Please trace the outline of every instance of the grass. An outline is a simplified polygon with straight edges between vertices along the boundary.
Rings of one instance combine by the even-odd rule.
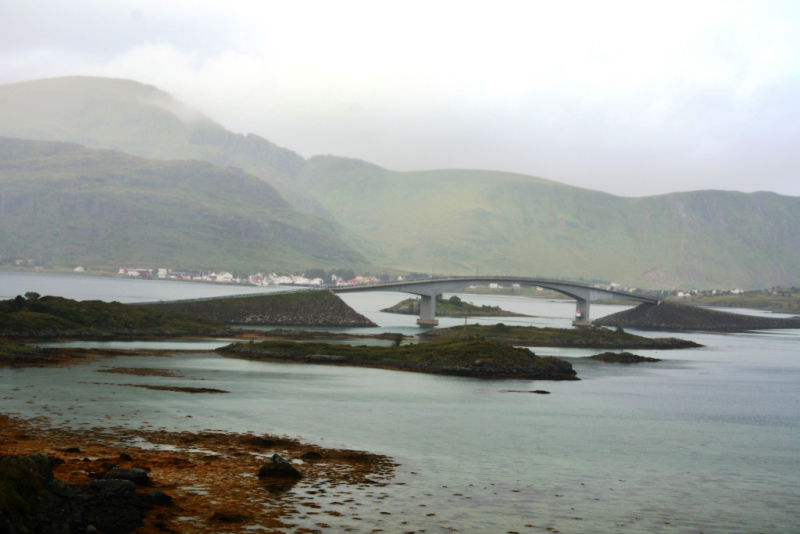
[[[426,338],[431,339],[476,337],[495,341],[520,345],[548,347],[624,348],[686,348],[700,346],[691,342],[667,338],[649,338],[628,333],[621,329],[614,330],[600,327],[568,329],[546,327],[542,328],[530,326],[511,326],[500,323],[495,325],[468,325],[433,329],[422,335]]]
[[[506,311],[497,306],[490,306],[486,305],[478,306],[462,300],[458,296],[453,296],[448,299],[438,299],[436,302],[436,316],[462,317],[467,316],[474,317],[485,316],[485,317],[508,316],[522,316],[524,315]],[[409,311],[393,312],[391,313],[398,313],[419,314],[419,306],[416,298],[411,298],[404,300],[388,309],[404,309]]]
[[[167,334],[211,334],[221,330],[225,327],[218,323],[185,315],[151,310],[144,307],[127,305],[116,302],[108,303],[100,301],[79,301],[53,296],[47,296],[27,299],[19,295],[15,299],[0,301],[0,335],[28,337],[63,335],[69,336],[82,335],[142,334],[150,335]],[[17,352],[26,350],[14,345],[7,345],[2,349]]]
[[[738,294],[722,295],[703,295],[693,296],[677,299],[678,302],[703,306],[749,308],[767,310],[784,313],[800,313],[800,290],[787,288],[777,288],[778,294],[766,293],[762,291],[755,291]]]
[[[357,346],[334,344],[272,340],[255,343],[236,343],[218,350],[222,352],[243,352],[249,355],[282,356],[294,359],[319,357],[330,358],[332,363],[345,363],[392,366],[434,372],[461,371],[479,374],[523,374],[550,373],[554,376],[573,378],[574,373],[568,363],[553,357],[540,357],[528,350],[485,339],[444,339],[432,342],[395,346]]]

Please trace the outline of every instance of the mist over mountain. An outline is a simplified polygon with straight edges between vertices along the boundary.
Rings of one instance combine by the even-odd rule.
[[[41,250],[60,250],[53,258],[75,260],[87,251],[87,242],[97,243],[91,258],[118,257],[122,235],[134,240],[140,257],[158,258],[173,267],[212,257],[198,244],[208,240],[228,258],[241,258],[242,267],[258,259],[256,241],[282,223],[301,232],[291,239],[288,232],[270,246],[287,266],[364,264],[444,274],[514,274],[599,279],[644,287],[664,287],[673,285],[762,287],[780,284],[800,285],[800,198],[768,193],[697,191],[636,198],[621,197],[525,175],[485,170],[449,170],[394,172],[362,161],[321,155],[307,160],[256,135],[233,133],[153,87],[126,80],[69,76],[0,86],[0,136],[77,143],[93,148],[113,149],[157,161],[142,160],[122,154],[42,143],[25,148],[4,140],[1,214],[4,218],[3,243],[41,243]],[[105,225],[92,225],[96,213],[123,213],[112,239],[86,239]],[[54,234],[53,227],[78,227],[70,239]],[[187,202],[203,209],[177,208],[184,194]],[[103,203],[122,203],[123,209],[102,210]],[[72,194],[81,209],[63,207]],[[226,218],[242,217],[241,222],[225,227]],[[85,164],[89,170],[84,176],[73,172]],[[172,237],[156,238],[170,228]],[[137,231],[149,237],[138,241]],[[53,177],[73,173],[69,179]]]

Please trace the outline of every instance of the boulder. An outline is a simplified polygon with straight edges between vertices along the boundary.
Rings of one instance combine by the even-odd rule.
[[[91,481],[89,488],[95,490],[112,493],[118,493],[131,492],[135,490],[136,484],[130,480],[116,479],[96,479]]]
[[[143,469],[137,468],[115,468],[117,467],[111,469],[102,475],[101,479],[108,480],[125,480],[130,481],[137,485],[144,486],[150,485],[150,479],[147,473]]]
[[[302,478],[302,474],[293,467],[292,464],[278,454],[274,454],[261,468],[258,473],[258,477],[264,477],[288,479],[293,479],[297,480]]]
[[[307,451],[300,456],[301,459],[305,461],[310,460],[320,460],[322,459],[322,455],[318,452],[314,451]]]
[[[146,495],[147,500],[156,505],[163,506],[168,505],[172,503],[172,497],[166,494],[163,491],[156,489],[149,491]]]

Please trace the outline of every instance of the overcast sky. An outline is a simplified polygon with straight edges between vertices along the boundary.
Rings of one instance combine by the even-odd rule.
[[[697,189],[768,190],[800,197],[800,2],[669,1],[597,2],[544,1],[493,2],[285,1],[3,0],[0,4],[0,83],[76,74],[129,78],[158,86],[235,132],[253,132],[303,155],[330,154],[363,159],[391,169],[480,168],[514,171],[617,194],[636,196]]]

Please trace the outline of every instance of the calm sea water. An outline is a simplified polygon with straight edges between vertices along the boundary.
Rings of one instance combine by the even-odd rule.
[[[377,505],[359,507],[362,520],[327,518],[332,533],[353,527],[357,533],[379,528],[387,532],[545,532],[546,527],[562,532],[743,532],[800,533],[800,330],[734,334],[674,334],[704,344],[705,348],[682,351],[635,351],[662,358],[663,362],[628,366],[580,360],[594,350],[540,348],[535,352],[569,358],[582,380],[578,382],[481,380],[367,369],[245,361],[204,354],[184,354],[166,358],[121,357],[62,369],[0,369],[0,405],[5,413],[49,416],[55,424],[75,425],[109,421],[134,428],[213,429],[287,434],[323,444],[335,444],[389,454],[401,463],[396,484],[382,489],[389,495]],[[198,297],[190,283],[114,281],[103,289],[92,278],[48,277],[57,286],[70,285],[68,296],[130,301],[150,291],[179,298]],[[574,312],[574,303],[520,298],[460,295],[477,304],[497,305],[537,317],[500,320],[505,323],[568,326]],[[378,311],[404,298],[400,293],[347,294],[344,300],[382,326],[379,330],[418,332],[414,317],[385,314]],[[200,377],[204,386],[232,391],[212,398],[156,390],[143,397],[134,389],[86,382],[197,384]],[[97,374],[98,368],[119,366],[181,369],[187,378],[175,379]],[[0,295],[36,290],[36,276],[1,273]],[[591,312],[597,317],[623,308],[594,305]],[[192,348],[184,342],[159,342],[161,347]],[[441,319],[442,326],[464,324],[462,319]],[[513,392],[546,389],[550,395]]]

